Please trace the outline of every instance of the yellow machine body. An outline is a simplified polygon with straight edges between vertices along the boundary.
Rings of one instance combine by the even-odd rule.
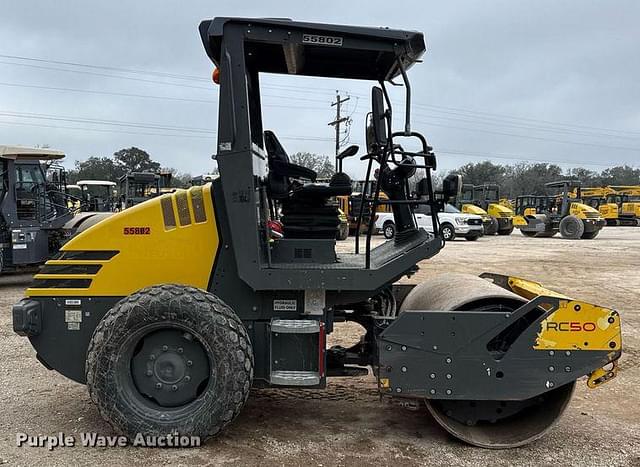
[[[535,216],[537,213],[536,208],[532,207],[530,207],[525,209],[523,215],[515,215],[513,219],[513,222],[514,226],[518,227],[523,226],[527,226],[528,222],[527,217],[530,216]]]
[[[606,220],[615,220],[619,218],[619,213],[618,206],[614,203],[604,203],[599,206],[598,210],[601,216]]]
[[[35,285],[27,290],[27,296],[124,296],[151,285],[172,283],[195,286],[206,290],[219,245],[219,239],[211,192],[211,184],[159,196],[115,214],[80,233],[64,245],[58,258],[47,261],[46,266],[94,265],[97,269],[94,274],[55,273],[57,274],[35,274]],[[38,287],[38,283],[44,284],[47,279],[70,279],[84,279],[88,286],[62,288]],[[78,259],[76,252],[115,252],[112,257],[105,259]]]
[[[514,215],[514,211],[510,208],[501,204],[496,203],[492,203],[488,205],[487,214],[490,216],[497,218],[512,218]]]
[[[608,352],[607,363],[604,367],[594,370],[588,377],[587,384],[589,388],[595,388],[617,376],[618,370],[617,362],[622,352],[622,337],[620,316],[616,310],[573,299],[567,296],[544,287],[541,283],[513,276],[505,276],[494,274],[484,274],[518,295],[528,300],[542,298],[541,308],[548,310],[556,309],[547,318],[543,320],[533,349],[553,352],[594,351],[598,350]],[[544,297],[559,299],[557,306],[544,303]]]
[[[524,226],[528,225],[528,222],[525,216],[518,215],[513,218],[513,222],[514,226],[518,227],[520,226]]]
[[[485,210],[480,207],[473,204],[463,204],[461,210],[462,213],[477,215],[482,217],[483,222],[490,221],[490,216]]]
[[[590,200],[595,199],[599,202],[597,208],[600,214],[605,220],[614,221],[618,219],[619,215],[619,206],[615,203],[606,202],[608,196],[616,195],[616,191],[610,187],[605,186],[603,187],[589,187],[580,189],[580,195],[583,201],[583,204],[588,205]],[[569,193],[569,197],[574,198],[578,196],[577,190],[575,189]]]
[[[621,205],[620,215],[624,216],[640,218],[640,202],[626,202]]]
[[[575,216],[583,220],[588,219],[601,219],[600,212],[596,209],[583,203],[579,202],[572,202],[570,206],[570,214]]]
[[[501,198],[498,204],[499,204],[513,211],[515,211],[514,204],[512,201],[507,198]]]

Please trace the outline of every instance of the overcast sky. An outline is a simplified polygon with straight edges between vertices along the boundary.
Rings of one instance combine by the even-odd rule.
[[[47,145],[67,151],[67,165],[90,156],[108,156],[122,147],[138,146],[164,165],[195,174],[210,171],[216,146],[217,88],[210,81],[212,66],[204,51],[196,28],[201,20],[217,16],[286,17],[298,20],[411,29],[425,32],[428,50],[423,62],[409,71],[415,93],[413,127],[426,135],[438,154],[440,168],[450,169],[471,161],[513,162],[517,160],[554,161],[565,167],[583,165],[596,171],[620,163],[640,166],[640,2],[634,1],[430,1],[254,1],[164,1],[23,0],[0,2],[0,144]],[[333,132],[327,124],[336,111],[330,105],[336,90],[351,97],[344,111],[353,118],[348,142],[363,143],[363,117],[369,107],[370,82],[323,80],[286,76],[270,76],[263,80],[265,127],[275,130],[290,153],[301,151],[334,154]],[[361,173],[354,158],[347,167],[353,176]],[[401,114],[402,95],[396,91],[396,115]],[[83,64],[91,67],[66,65],[50,61]],[[126,73],[115,69],[129,69],[137,72]]]

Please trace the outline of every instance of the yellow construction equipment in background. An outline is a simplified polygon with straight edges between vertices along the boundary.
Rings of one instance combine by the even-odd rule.
[[[617,193],[610,187],[602,186],[604,187],[589,187],[581,188],[581,192],[579,195],[577,188],[569,193],[569,198],[576,198],[581,197],[583,203],[599,211],[600,215],[605,219],[607,225],[620,225],[618,205],[610,198]]]
[[[474,186],[470,184],[463,185],[461,198],[458,202],[459,208],[463,213],[479,215],[483,218],[484,233],[487,235],[510,235],[514,228],[513,224],[514,210],[507,204],[501,202],[499,186],[495,184],[484,183],[486,184]]]
[[[524,236],[531,237],[550,237],[556,235],[559,231],[563,238],[572,239],[592,239],[596,237],[605,223],[598,210],[582,202],[581,195],[580,182],[575,180],[566,180],[546,184],[546,188],[558,190],[558,194],[553,196],[537,196],[533,195],[516,197],[516,215],[513,222],[515,227],[519,229]]]
[[[620,219],[628,220],[631,225],[640,225],[640,185],[634,186],[612,186],[611,188],[616,191],[616,201],[618,202],[619,212]]]

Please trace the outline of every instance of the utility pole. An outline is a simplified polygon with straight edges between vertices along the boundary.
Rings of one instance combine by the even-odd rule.
[[[329,126],[333,126],[335,129],[335,167],[336,173],[338,170],[338,161],[337,157],[340,151],[340,124],[350,121],[350,117],[341,117],[341,104],[351,99],[348,97],[342,99],[338,91],[336,91],[336,101],[331,104],[332,107],[336,106],[336,116],[334,121],[328,123]]]

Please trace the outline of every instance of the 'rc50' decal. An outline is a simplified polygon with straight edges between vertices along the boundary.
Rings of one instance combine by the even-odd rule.
[[[596,324],[592,322],[583,322],[585,323],[577,322],[546,322],[546,330],[550,330],[566,332],[577,332],[582,331],[591,332],[596,330]]]

